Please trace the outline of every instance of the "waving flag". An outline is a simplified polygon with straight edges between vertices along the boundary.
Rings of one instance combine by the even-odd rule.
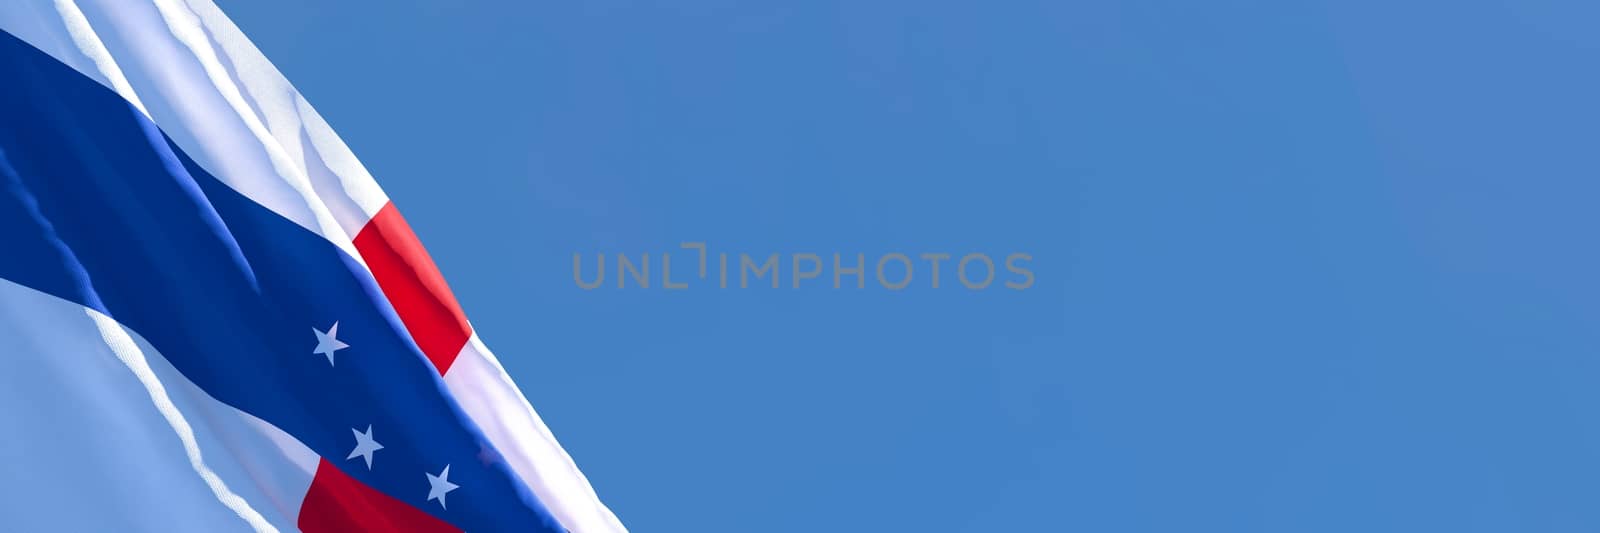
[[[0,529],[11,531],[624,531],[474,331],[412,231],[366,170],[305,100],[209,0],[6,0],[0,3],[0,355],[8,367],[0,376],[0,479]]]

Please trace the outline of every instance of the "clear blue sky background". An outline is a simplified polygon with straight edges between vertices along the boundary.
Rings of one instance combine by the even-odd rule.
[[[1430,2],[1265,1],[719,2],[218,1],[332,123],[410,218],[484,336],[619,516],[637,532],[992,531],[1595,531],[1600,521],[1600,92],[1598,4],[1577,0]],[[572,252],[668,252],[687,239],[729,252],[1031,252],[1038,284],[1026,291],[965,291],[946,277],[942,289],[681,291],[578,290],[570,274]]]

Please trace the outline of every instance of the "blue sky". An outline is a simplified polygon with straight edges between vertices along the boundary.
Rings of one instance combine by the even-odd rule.
[[[1588,531],[1600,525],[1599,333],[1599,178],[1595,5],[1579,1],[1429,2],[628,2],[217,2],[319,109],[389,192],[432,252],[478,329],[620,517],[635,531]],[[966,291],[947,276],[940,289],[792,290],[580,290],[571,279],[572,253],[659,253],[702,240],[716,253],[1030,253],[1037,284],[1026,290]]]

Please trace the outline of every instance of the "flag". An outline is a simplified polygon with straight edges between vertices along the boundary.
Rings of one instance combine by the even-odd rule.
[[[7,367],[0,375],[0,531],[536,531],[606,532],[625,531],[478,336],[410,228],[364,167],[318,114],[210,0],[6,0],[0,3],[0,355]]]

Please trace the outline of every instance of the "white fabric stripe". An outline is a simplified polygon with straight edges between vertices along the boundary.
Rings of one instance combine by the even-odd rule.
[[[0,377],[0,423],[9,437],[0,440],[0,476],[13,486],[0,501],[0,523],[12,531],[292,531],[316,466],[316,454],[276,428],[211,398],[184,377],[140,337],[97,311],[0,279],[0,351],[9,366]]]
[[[38,0],[0,2],[0,29],[5,31],[47,53],[85,75],[126,96],[119,87],[115,85],[97,68],[95,58],[104,48],[96,36],[94,44],[78,43],[79,36],[92,31],[81,11],[70,0],[62,2],[50,2]],[[102,59],[110,58],[108,50]]]
[[[0,28],[118,92],[145,111],[190,157],[229,186],[288,219],[329,239],[360,261],[349,241],[389,199],[328,125],[232,23],[209,0],[58,0],[10,0],[0,3]],[[79,43],[84,35],[94,36],[98,45]]]
[[[210,0],[188,0],[187,4],[199,18],[205,29],[237,72],[241,85],[256,108],[260,109],[274,137],[304,163],[305,170],[318,195],[327,205],[349,235],[354,236],[389,200],[367,170],[326,122],[233,23]]]
[[[152,403],[179,439],[191,468],[204,482],[216,499],[249,525],[256,532],[277,532],[277,528],[272,525],[247,501],[232,490],[206,463],[193,430],[182,412],[173,402],[161,380],[157,377],[149,364],[145,353],[120,324],[99,312],[85,308],[84,311],[98,329],[103,342],[120,361],[128,368],[144,387]]]
[[[502,459],[524,480],[558,520],[573,533],[626,532],[625,528],[616,517],[598,498],[588,481],[493,355],[474,333],[445,374],[444,380],[448,389],[502,455]]]
[[[72,0],[55,0],[55,6],[67,30],[78,49],[93,62],[111,88],[145,115],[149,114],[103,43],[96,34],[83,13]]]

